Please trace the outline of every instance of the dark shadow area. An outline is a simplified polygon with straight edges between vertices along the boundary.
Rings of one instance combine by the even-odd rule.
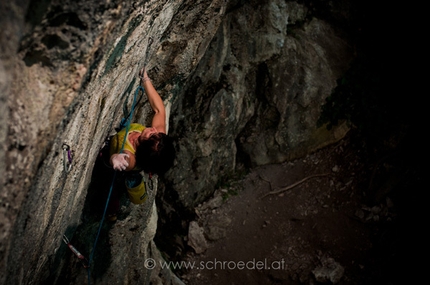
[[[39,25],[42,21],[45,14],[48,10],[49,7],[51,3],[51,0],[31,0],[29,4],[25,18],[26,22],[27,22],[33,27]]]
[[[423,147],[419,137],[418,122],[410,122],[406,131],[400,125],[397,132],[389,132],[390,135],[380,137],[381,140],[375,140],[374,135],[370,139],[357,129],[353,138],[352,150],[361,150],[363,163],[366,167],[367,171],[360,189],[363,189],[363,205],[379,205],[392,200],[394,218],[389,222],[377,222],[369,226],[372,245],[370,265],[376,269],[368,277],[379,284],[392,284],[419,283],[418,267],[420,268],[419,256],[425,243],[422,243],[424,216],[424,208],[422,204],[425,198],[425,192],[422,188],[424,175],[424,163],[422,159]],[[399,132],[405,132],[400,139]],[[385,133],[386,129],[381,131],[381,135]]]
[[[45,35],[41,40],[42,43],[49,49],[51,49],[57,47],[61,49],[67,49],[69,46],[69,42],[65,41],[60,37],[57,35]]]
[[[33,65],[39,63],[43,66],[45,66],[52,67],[53,65],[50,59],[45,55],[44,51],[34,50],[36,51],[31,51],[27,52],[24,58],[25,65],[28,66],[28,67]]]
[[[422,202],[426,199],[423,187],[424,163],[423,155],[425,151],[423,136],[424,127],[423,106],[418,97],[416,74],[409,72],[407,61],[412,60],[399,55],[411,52],[400,44],[389,25],[394,19],[393,7],[388,8],[380,6],[370,8],[368,1],[355,4],[354,23],[356,30],[356,43],[357,57],[347,72],[337,81],[337,85],[323,107],[319,123],[328,123],[329,128],[341,121],[347,121],[353,129],[355,146],[362,151],[363,162],[369,167],[368,180],[365,189],[367,204],[376,204],[388,198],[392,200],[395,207],[396,217],[393,223],[381,224],[373,238],[373,252],[379,259],[377,265],[384,279],[382,284],[412,284],[418,277],[419,264],[418,257],[424,245],[420,242],[423,231],[424,216]]]
[[[195,220],[195,213],[187,209],[179,203],[178,193],[172,189],[171,185],[159,183],[156,199],[156,201],[158,212],[157,231],[154,240],[158,247],[162,252],[166,260],[173,261],[178,261],[182,260],[184,256],[190,249],[186,242],[184,241],[188,234],[188,223],[193,220]],[[163,181],[162,177],[159,181]]]

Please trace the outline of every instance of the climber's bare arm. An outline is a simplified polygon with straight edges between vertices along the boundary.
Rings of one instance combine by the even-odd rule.
[[[144,88],[148,97],[148,99],[152,108],[155,113],[153,118],[151,127],[157,128],[157,132],[166,133],[166,121],[165,123],[166,118],[165,107],[163,102],[160,96],[154,87],[145,70],[141,70],[140,75],[141,79],[140,83]]]

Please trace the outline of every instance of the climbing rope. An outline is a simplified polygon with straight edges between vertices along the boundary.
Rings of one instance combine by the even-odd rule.
[[[124,149],[125,144],[130,127],[135,107],[141,98],[137,101],[138,94],[139,96],[139,91],[142,91],[141,95],[143,96],[144,90],[142,86],[138,86],[135,92],[130,112],[126,115],[124,113],[124,117],[121,121],[120,126],[121,129],[126,128],[126,132],[121,146],[120,153],[122,153]],[[88,284],[90,284],[91,278],[91,263],[93,259],[96,247],[102,227],[106,214],[108,208],[109,202],[116,178],[117,170],[115,170],[112,181],[107,199],[102,217],[99,226],[95,241],[89,258],[88,267]],[[127,102],[124,103],[127,104]]]

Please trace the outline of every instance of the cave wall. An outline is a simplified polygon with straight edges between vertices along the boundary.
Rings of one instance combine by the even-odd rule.
[[[329,132],[315,126],[322,104],[335,85],[337,77],[345,70],[352,55],[347,39],[329,22],[312,14],[307,5],[280,0],[260,1],[217,0],[185,1],[107,1],[103,3],[93,3],[70,1],[35,1],[2,2],[1,32],[0,91],[1,113],[0,117],[1,169],[0,251],[1,283],[14,284],[38,284],[48,280],[59,282],[61,273],[74,266],[66,262],[67,252],[61,238],[66,231],[71,239],[76,232],[86,232],[80,226],[89,221],[85,215],[86,200],[96,158],[105,138],[114,131],[122,116],[123,103],[137,87],[137,72],[144,64],[169,109],[169,133],[175,138],[178,155],[173,169],[164,177],[162,188],[175,192],[184,207],[191,208],[212,193],[218,181],[241,168],[293,159],[340,139],[348,129],[342,126]],[[161,275],[173,282],[180,282],[161,273],[151,274],[140,266],[148,256],[158,256],[152,238],[156,229],[156,210],[152,203],[129,210],[129,218],[119,221],[110,232],[110,240],[118,241],[110,248],[110,262],[96,280],[100,285],[109,280],[124,284],[127,280],[160,282]],[[151,114],[147,100],[135,112],[135,122],[147,123]],[[63,170],[63,143],[70,146],[74,154],[70,173]],[[70,284],[82,284],[85,274],[69,273]],[[331,6],[330,10],[340,18],[344,17]],[[88,228],[95,229],[98,223],[92,223]]]
[[[179,200],[184,207],[190,208],[202,201],[213,192],[215,186],[238,171],[251,167],[295,159],[342,138],[349,129],[344,123],[329,131],[324,126],[319,128],[315,125],[320,113],[320,107],[336,84],[336,80],[347,68],[352,56],[352,50],[348,42],[326,21],[308,15],[312,13],[306,5],[284,1],[268,1],[264,4],[258,1],[247,1],[246,4],[236,6],[227,13],[206,53],[183,87],[172,109],[172,133],[177,139],[179,152],[176,166],[168,173],[167,182],[178,193],[172,197]]]

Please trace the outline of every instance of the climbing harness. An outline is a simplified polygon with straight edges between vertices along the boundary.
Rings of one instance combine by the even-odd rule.
[[[68,173],[69,172],[70,172],[72,166],[72,162],[73,154],[70,148],[70,146],[65,143],[64,142],[62,147],[63,151],[63,161],[64,171]]]
[[[66,236],[67,235],[63,235],[63,238],[62,238],[64,242],[77,257],[78,257],[84,268],[89,268],[89,264],[87,259],[71,244],[69,240]]]

